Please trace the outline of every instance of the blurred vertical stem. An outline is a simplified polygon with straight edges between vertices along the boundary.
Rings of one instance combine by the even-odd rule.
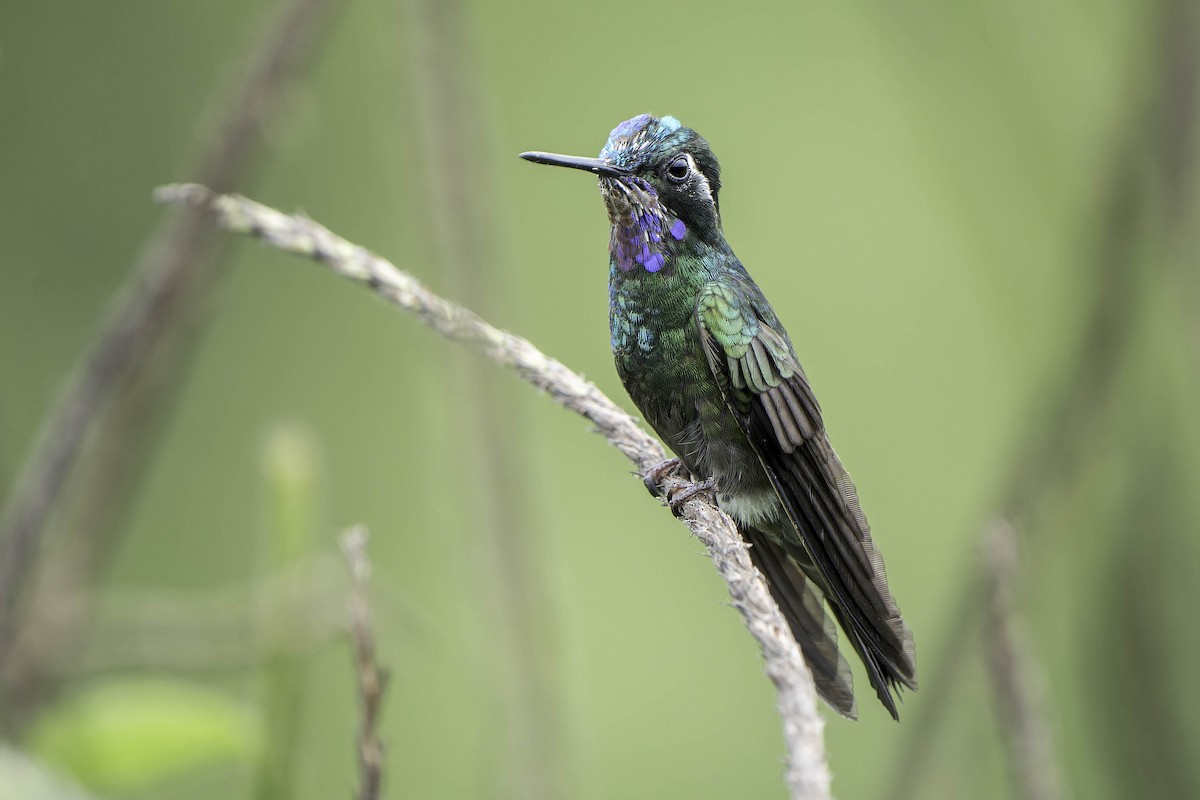
[[[1195,623],[1196,588],[1200,574],[1196,543],[1197,477],[1198,471],[1195,411],[1200,402],[1195,356],[1200,339],[1192,340],[1191,375],[1187,369],[1186,331],[1197,332],[1196,279],[1200,253],[1196,212],[1200,191],[1200,6],[1194,0],[1162,0],[1154,31],[1159,36],[1152,54],[1159,80],[1149,103],[1142,168],[1148,232],[1143,234],[1141,283],[1137,293],[1144,317],[1139,356],[1127,381],[1122,453],[1126,474],[1105,573],[1090,599],[1097,611],[1081,640],[1081,661],[1087,695],[1105,699],[1086,708],[1101,743],[1107,773],[1121,796],[1200,797],[1200,775],[1195,756],[1200,738],[1200,711],[1193,699],[1195,677],[1200,661],[1200,630]]]
[[[352,639],[357,676],[360,712],[360,719],[357,738],[359,762],[359,789],[356,796],[359,800],[379,800],[383,778],[384,746],[377,731],[383,696],[388,680],[388,674],[378,664],[368,589],[371,566],[367,553],[368,531],[361,525],[350,529],[342,535],[340,543],[353,583],[350,605],[349,631]]]
[[[1180,417],[1193,414],[1199,400],[1194,387],[1165,373],[1174,372],[1174,364],[1163,370],[1164,363],[1175,358],[1180,344],[1159,334],[1154,342],[1167,357],[1161,361],[1144,361],[1157,376],[1129,393],[1145,414],[1131,417],[1121,455],[1131,466],[1119,510],[1110,532],[1115,542],[1089,601],[1096,610],[1091,619],[1080,620],[1078,670],[1086,696],[1103,699],[1084,708],[1113,797],[1200,798],[1200,776],[1195,757],[1200,739],[1200,710],[1194,700],[1194,679],[1200,664],[1200,636],[1194,623],[1196,588],[1200,572],[1195,535],[1196,437],[1185,434],[1196,427]]]
[[[1057,382],[1049,384],[1028,415],[1027,439],[1016,450],[994,514],[984,531],[1012,523],[1019,530],[1033,518],[1046,496],[1089,466],[1088,456],[1113,445],[1104,424],[1121,415],[1114,407],[1114,395],[1136,331],[1145,321],[1147,306],[1140,301],[1149,286],[1161,281],[1169,271],[1145,254],[1146,238],[1163,232],[1170,243],[1189,231],[1187,181],[1195,181],[1193,160],[1199,44],[1196,0],[1162,0],[1147,7],[1147,37],[1133,57],[1147,64],[1126,89],[1130,112],[1116,138],[1106,189],[1099,197],[1093,236],[1083,251],[1093,299],[1076,348]],[[888,796],[893,800],[917,797],[920,780],[936,747],[935,733],[951,704],[945,701],[964,668],[963,652],[985,605],[985,595],[972,570],[959,596],[948,603],[954,611],[943,647],[935,654],[923,685],[936,695],[922,706],[899,757]],[[1095,546],[1089,539],[1080,546]]]
[[[106,562],[149,455],[190,366],[192,352],[204,328],[206,307],[223,272],[227,244],[215,235],[203,214],[189,210],[168,213],[146,244],[88,351],[73,369],[20,473],[0,519],[0,683],[4,725],[16,730],[58,686],[61,668],[76,652],[91,605],[85,597]],[[255,46],[241,79],[232,92],[222,92],[207,105],[214,118],[203,136],[204,146],[188,175],[230,189],[245,185],[264,149],[263,128],[294,78],[309,64],[340,0],[282,0]],[[60,547],[40,570],[39,557],[45,539],[62,539]],[[58,600],[66,596],[86,599],[67,605]]]
[[[266,735],[262,761],[256,779],[256,797],[265,800],[293,797],[296,774],[295,752],[304,709],[306,669],[304,656],[292,644],[301,638],[308,621],[292,616],[305,591],[304,573],[294,568],[310,553],[319,515],[319,461],[316,444],[306,430],[294,425],[281,425],[269,434],[263,448],[262,463],[267,509],[266,531],[260,575],[263,579],[272,574],[284,576],[288,584],[282,587],[278,601],[259,608],[262,619],[262,704]]]
[[[551,666],[554,651],[547,611],[551,607],[538,557],[538,541],[524,485],[512,477],[525,474],[525,435],[507,376],[479,367],[458,352],[446,360],[459,438],[455,452],[462,455],[470,479],[462,482],[486,594],[483,601],[498,657],[498,693],[506,703],[508,786],[513,797],[542,800],[563,796],[561,724]],[[402,0],[411,57],[412,113],[408,115],[427,176],[416,206],[428,213],[436,262],[442,269],[446,288],[457,300],[487,318],[507,318],[501,308],[504,286],[490,204],[498,199],[490,180],[485,99],[479,89],[467,20],[460,0]]]

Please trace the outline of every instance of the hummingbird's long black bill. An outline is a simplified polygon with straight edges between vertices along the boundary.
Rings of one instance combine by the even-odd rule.
[[[536,163],[558,166],[588,171],[601,176],[615,177],[630,174],[629,170],[614,165],[606,161],[596,158],[581,157],[534,151],[520,153],[520,158]]]

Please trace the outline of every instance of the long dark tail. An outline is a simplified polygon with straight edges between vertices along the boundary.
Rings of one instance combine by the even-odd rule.
[[[767,462],[769,475],[798,537],[785,528],[781,533],[784,548],[828,597],[830,609],[867,669],[867,675],[881,702],[893,717],[898,719],[897,700],[900,688],[917,689],[912,637],[888,588],[883,561],[872,540],[869,526],[859,505],[855,488],[823,433],[803,442],[793,453],[776,455]]]
[[[742,534],[750,545],[751,560],[764,576],[791,630],[812,673],[818,693],[837,712],[851,719],[857,719],[851,668],[837,648],[837,629],[833,621],[825,612],[823,594],[780,545],[776,544],[769,535],[759,530],[743,528]]]

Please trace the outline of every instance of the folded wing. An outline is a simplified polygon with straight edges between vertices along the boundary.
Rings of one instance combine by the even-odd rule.
[[[712,372],[721,388],[724,402],[755,450],[781,502],[789,524],[779,533],[780,545],[829,601],[830,608],[864,663],[871,682],[884,706],[897,718],[895,699],[900,686],[916,689],[913,640],[888,589],[883,560],[874,545],[854,487],[825,434],[820,409],[783,329],[756,287],[735,274],[709,284],[698,299],[695,318]]]

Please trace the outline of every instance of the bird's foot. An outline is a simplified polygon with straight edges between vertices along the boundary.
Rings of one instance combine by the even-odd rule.
[[[682,469],[682,462],[677,458],[669,458],[662,461],[646,470],[642,477],[645,486],[652,496],[661,497],[658,487],[659,482],[668,474],[675,473]]]
[[[703,493],[715,494],[715,481],[711,477],[702,481],[696,482],[682,488],[670,494],[667,498],[667,503],[676,517],[682,516],[682,507],[690,500]]]

